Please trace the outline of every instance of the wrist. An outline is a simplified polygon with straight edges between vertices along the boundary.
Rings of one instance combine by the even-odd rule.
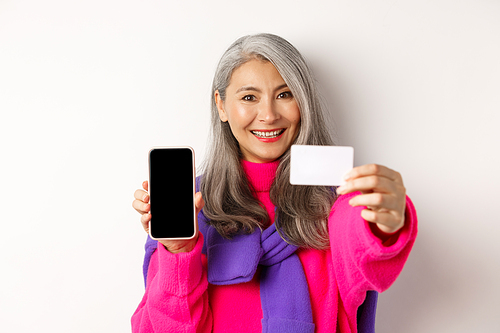
[[[198,238],[198,234],[194,238],[187,240],[160,240],[159,242],[164,246],[166,250],[173,254],[191,252],[196,246]]]
[[[399,228],[394,231],[390,232],[387,232],[391,229],[386,226],[375,223],[369,223],[370,231],[371,229],[372,234],[382,241],[382,245],[383,244],[387,246],[393,245],[398,238],[399,234],[399,231],[403,228]]]
[[[391,236],[398,232],[402,227],[402,225],[395,228],[393,227],[389,227],[389,226],[377,223],[373,223],[378,231],[378,233]]]

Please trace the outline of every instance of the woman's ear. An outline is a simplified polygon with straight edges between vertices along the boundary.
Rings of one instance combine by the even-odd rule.
[[[228,120],[228,118],[226,112],[225,113],[224,108],[223,101],[218,90],[216,90],[215,93],[215,100],[219,115],[220,118],[222,122],[227,122]]]

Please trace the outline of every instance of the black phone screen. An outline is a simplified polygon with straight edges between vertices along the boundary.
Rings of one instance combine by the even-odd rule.
[[[151,212],[150,233],[153,238],[189,238],[193,236],[195,232],[194,199],[194,159],[192,149],[181,147],[179,148],[155,148],[150,151],[149,156],[149,188]]]

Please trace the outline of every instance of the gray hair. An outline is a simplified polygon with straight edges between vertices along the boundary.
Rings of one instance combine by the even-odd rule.
[[[228,123],[220,120],[214,93],[218,90],[223,101],[233,72],[243,64],[253,59],[268,61],[274,65],[291,91],[298,105],[300,112],[300,128],[294,144],[305,145],[332,145],[333,143],[325,125],[322,105],[312,73],[303,57],[294,46],[281,37],[270,34],[258,34],[241,37],[232,44],[223,55],[217,67],[212,86],[211,117],[211,139],[204,165],[200,188],[206,204],[203,210],[211,225],[223,236],[229,238],[239,232],[251,232],[257,227],[262,228],[269,224],[269,217],[265,209],[259,201],[253,197],[250,186],[240,163],[241,153],[238,142],[232,133]],[[329,213],[335,199],[335,192],[330,187],[291,185],[289,181],[290,173],[290,148],[280,158],[280,163],[270,191],[271,200],[277,206],[276,215],[276,226],[282,237],[289,243],[304,247],[323,249],[329,246],[327,223]]]

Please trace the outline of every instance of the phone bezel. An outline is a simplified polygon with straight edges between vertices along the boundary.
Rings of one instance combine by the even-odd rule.
[[[193,195],[193,209],[192,207],[193,215],[193,228],[194,232],[192,236],[188,237],[161,238],[153,237],[152,233],[152,229],[151,220],[149,222],[149,235],[152,239],[157,240],[188,240],[193,239],[196,235],[197,231],[196,218],[195,193],[196,186],[195,182],[196,182],[195,157],[195,153],[193,148],[189,146],[155,146],[151,147],[148,153],[148,194],[151,194],[151,161],[150,157],[153,150],[158,150],[181,149],[188,149],[191,151],[192,159],[192,179],[193,187],[192,191]],[[152,199],[151,195],[149,195],[150,199],[148,200],[151,206]]]

